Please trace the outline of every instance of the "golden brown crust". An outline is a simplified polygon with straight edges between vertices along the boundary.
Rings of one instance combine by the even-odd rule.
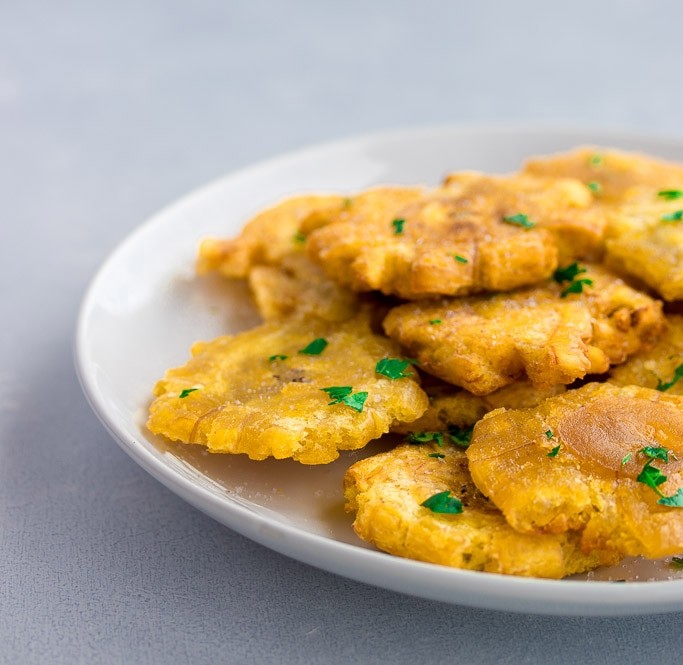
[[[551,275],[558,263],[558,255],[567,260],[571,257],[598,257],[602,251],[604,220],[592,212],[590,191],[574,180],[549,181],[528,176],[497,177],[471,173],[450,175],[443,187],[430,191],[402,188],[382,188],[361,193],[331,223],[311,231],[307,245],[310,255],[321,264],[334,280],[358,291],[376,290],[409,299],[417,299],[437,295],[462,295],[484,291],[505,291],[541,281]]]
[[[633,276],[657,292],[667,301],[683,300],[683,199],[667,201],[657,200],[655,193],[649,198],[627,205],[616,207],[607,214],[608,223],[605,243],[606,249],[605,261],[608,266],[622,274]]]
[[[622,386],[633,385],[655,389],[659,387],[668,386],[665,391],[669,394],[683,395],[683,380],[676,379],[676,371],[683,363],[683,315],[669,315],[667,319],[667,329],[659,340],[651,349],[642,351],[635,354],[624,363],[611,369],[609,379],[611,383]]]
[[[244,453],[253,459],[290,457],[304,464],[325,464],[337,458],[339,450],[360,448],[389,430],[394,420],[409,421],[420,416],[427,406],[428,399],[413,377],[391,380],[376,373],[375,366],[381,358],[397,355],[398,350],[390,341],[371,333],[365,316],[341,323],[330,323],[315,319],[291,319],[284,323],[267,323],[252,330],[192,346],[192,358],[185,366],[169,370],[155,388],[155,400],[151,403],[148,429],[173,440],[204,445],[211,452]],[[349,386],[353,394],[367,392],[367,397],[360,413],[344,403],[329,404],[334,399],[321,389],[336,386]],[[309,355],[299,352],[316,338],[324,338],[328,343],[319,355]],[[193,390],[182,398],[183,390]]]
[[[419,432],[447,431],[451,427],[462,429],[470,428],[488,412],[498,408],[526,408],[535,406],[547,398],[564,392],[566,387],[560,384],[544,388],[534,387],[529,380],[520,380],[484,396],[478,396],[425,374],[422,386],[429,398],[429,406],[421,417],[410,423],[400,423],[392,428],[392,432],[403,434]]]
[[[631,288],[602,268],[594,266],[578,278],[593,280],[593,285],[584,287],[582,293],[561,295],[568,288],[553,281],[508,294],[410,303],[391,310],[384,323],[386,333],[406,348],[409,355],[418,359],[424,370],[477,395],[486,395],[526,376],[535,386],[544,387],[570,383],[588,374],[606,372],[610,365],[622,362],[631,354],[654,343],[665,327],[660,303]]]
[[[602,255],[605,224],[602,214],[595,211],[595,199],[590,189],[570,175],[559,175],[551,180],[521,172],[508,176],[492,176],[470,173],[453,173],[446,177],[444,184],[446,191],[453,191],[461,205],[468,206],[481,199],[485,200],[491,208],[486,212],[499,219],[511,214],[512,210],[524,212],[537,226],[549,232],[558,251],[558,259],[561,264],[577,259],[596,260]],[[506,243],[499,243],[501,230],[506,228],[496,223],[490,230],[492,241],[504,255]],[[500,290],[494,287],[486,290]]]
[[[307,222],[311,224],[330,217],[343,207],[345,199],[338,195],[303,195],[287,198],[260,212],[247,223],[238,237],[229,239],[217,238],[205,238],[200,245],[197,261],[197,270],[200,275],[215,271],[228,278],[246,278],[253,266],[262,265],[279,265],[283,257],[297,251],[302,251],[305,237],[297,235],[302,225]]]
[[[392,554],[453,567],[516,575],[559,578],[618,561],[619,556],[613,552],[599,549],[587,555],[581,552],[578,538],[572,534],[546,535],[538,536],[518,533],[507,524],[499,511],[476,489],[470,477],[464,452],[448,444],[442,446],[422,445],[403,445],[387,453],[379,454],[356,463],[348,470],[344,480],[347,510],[356,512],[354,528],[359,537]],[[463,511],[459,514],[437,514],[420,504],[428,498],[443,491],[449,491],[463,503]],[[442,458],[428,457],[438,453]]]
[[[683,166],[639,154],[596,148],[582,148],[568,153],[533,159],[526,163],[524,171],[533,175],[553,178],[570,176],[590,185],[596,190],[596,210],[606,221],[605,234],[606,264],[618,272],[636,278],[670,301],[683,299],[683,222],[680,217],[683,206],[683,199],[674,194],[683,191]]]
[[[597,205],[610,206],[645,196],[649,198],[658,191],[676,189],[683,186],[683,166],[637,153],[616,150],[593,146],[586,146],[565,153],[533,158],[525,163],[523,172],[534,176],[551,178],[566,177],[574,178],[593,189]]]
[[[545,401],[539,407],[521,410],[497,410],[486,415],[475,427],[467,453],[474,482],[501,510],[512,527],[524,533],[558,533],[580,531],[584,551],[600,548],[616,549],[625,555],[643,555],[654,559],[683,551],[683,509],[658,504],[659,493],[637,479],[649,458],[641,451],[647,446],[662,447],[673,452],[668,463],[654,463],[669,479],[658,487],[664,495],[674,495],[683,484],[683,463],[676,459],[683,457],[683,398],[635,386],[625,387],[593,383]]]
[[[353,317],[360,307],[359,297],[355,292],[332,281],[318,265],[313,262],[303,252],[296,252],[282,257],[280,264],[276,266],[255,266],[249,271],[248,281],[256,306],[264,320],[278,319],[283,320],[293,315],[316,316],[327,321],[343,321]]]

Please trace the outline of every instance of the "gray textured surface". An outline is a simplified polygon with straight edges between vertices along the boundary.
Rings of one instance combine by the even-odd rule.
[[[381,129],[437,123],[508,121],[581,124],[651,131],[681,137],[682,90],[678,78],[683,49],[680,33],[683,5],[676,2],[380,2],[184,2],[165,0],[107,2],[6,0],[0,4],[0,198],[3,325],[0,340],[0,663],[404,663],[413,662],[500,663],[673,663],[679,661],[681,615],[618,619],[548,618],[480,611],[419,600],[350,582],[287,559],[234,534],[186,505],[138,468],[115,445],[86,406],[72,368],[71,341],[78,304],[91,275],[116,243],[152,212],[202,182],[260,158],[317,141]]]

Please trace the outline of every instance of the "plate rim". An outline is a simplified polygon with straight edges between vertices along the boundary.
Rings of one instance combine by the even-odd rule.
[[[106,430],[123,450],[147,472],[184,500],[229,528],[277,552],[335,574],[386,589],[432,600],[487,609],[562,616],[577,615],[614,616],[683,611],[683,580],[660,580],[621,584],[605,581],[554,580],[520,577],[464,570],[393,556],[377,550],[368,549],[308,531],[300,527],[272,520],[193,482],[171,466],[161,462],[139,441],[117,423],[98,394],[87,356],[87,325],[96,302],[96,295],[107,274],[126,252],[165,220],[169,213],[207,197],[236,179],[256,176],[261,171],[281,166],[333,150],[356,149],[369,142],[397,141],[444,134],[489,136],[499,134],[596,135],[611,143],[630,142],[665,144],[683,150],[683,139],[655,133],[589,127],[543,124],[523,125],[507,124],[443,124],[368,133],[317,143],[261,160],[231,171],[195,188],[168,204],[139,224],[113,248],[92,277],[79,307],[73,346],[73,358],[78,379],[88,403]],[[411,573],[417,574],[426,585],[422,591],[408,590],[399,578]],[[353,565],[340,566],[339,561],[349,556]],[[548,604],[548,598],[563,595],[563,600]]]

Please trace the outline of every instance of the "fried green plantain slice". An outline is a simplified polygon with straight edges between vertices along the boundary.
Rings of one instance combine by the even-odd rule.
[[[592,211],[592,194],[578,181],[566,179],[549,180],[527,176],[489,176],[477,173],[451,174],[442,187],[430,191],[401,188],[379,188],[361,193],[329,223],[313,230],[308,237],[307,249],[334,280],[357,291],[377,290],[411,300],[438,295],[458,296],[485,291],[506,291],[543,280],[551,275],[558,263],[576,257],[598,257],[602,252],[604,219]]]
[[[399,306],[390,311],[384,322],[386,333],[401,344],[410,356],[417,358],[425,371],[477,395],[486,395],[527,376],[535,386],[545,388],[559,384],[568,384],[590,373],[603,373],[638,350],[651,346],[663,331],[665,324],[660,302],[631,288],[608,271],[598,266],[587,268],[572,264],[565,269],[567,279],[561,283],[553,281],[507,294],[416,302]]]
[[[378,361],[399,356],[395,343],[370,331],[368,315],[361,314],[352,320],[332,323],[317,319],[292,318],[284,322],[266,323],[252,330],[193,345],[191,358],[186,365],[168,371],[156,385],[147,426],[154,433],[182,442],[205,445],[210,452],[243,453],[258,461],[268,457],[291,458],[305,464],[325,464],[337,458],[340,450],[357,449],[386,432],[395,421],[410,421],[420,416],[427,407],[428,399],[410,371],[400,378],[392,379],[376,371]]]
[[[597,550],[586,554],[581,551],[576,534],[531,535],[518,533],[509,526],[498,509],[479,492],[472,482],[465,453],[448,442],[441,447],[433,444],[415,445],[402,445],[391,451],[370,457],[356,463],[347,471],[344,481],[347,510],[355,513],[354,528],[359,537],[392,554],[458,568],[524,576],[558,578],[617,562],[620,557],[615,551]],[[423,504],[432,504],[433,510]]]
[[[227,239],[214,237],[205,239],[201,242],[197,259],[197,270],[199,274],[217,272],[228,278],[246,278],[253,266],[262,265],[279,265],[283,257],[292,253],[302,251],[306,239],[300,230],[304,222],[321,224],[344,206],[344,197],[337,195],[301,195],[287,198],[260,212],[246,223],[238,237]]]
[[[667,328],[665,332],[655,345],[651,349],[638,352],[622,364],[612,368],[610,372],[610,382],[619,386],[635,385],[659,390],[670,394],[683,395],[683,315],[669,315],[667,319]]]
[[[683,440],[683,397],[634,386],[620,387],[609,384],[592,383],[547,400],[536,408],[517,410],[500,409],[487,414],[475,427],[467,454],[473,479],[479,489],[501,510],[512,527],[523,533],[561,533],[572,531],[580,533],[583,551],[603,548],[614,549],[624,554],[656,558],[683,552]]]

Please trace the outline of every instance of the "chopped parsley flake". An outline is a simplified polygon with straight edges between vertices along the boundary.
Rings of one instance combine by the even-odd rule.
[[[587,272],[586,268],[581,266],[575,262],[563,268],[556,269],[553,275],[555,282],[561,283],[567,281],[572,281],[580,274]]]
[[[283,354],[277,354],[269,357],[268,360],[271,362],[278,360],[285,360],[289,357],[288,356]]]
[[[451,425],[448,430],[449,437],[452,443],[461,448],[467,448],[470,444],[473,430],[473,426],[471,427],[462,429]]]
[[[678,557],[674,556],[671,560],[670,564],[672,568],[679,569],[683,570],[683,557]]]
[[[383,375],[393,380],[413,376],[412,372],[405,373],[405,371],[411,364],[408,360],[404,360],[396,358],[384,358],[377,362],[375,369],[376,373]]]
[[[442,323],[442,320],[440,319],[433,319],[429,321],[430,326],[431,325],[438,325]]]
[[[666,496],[659,499],[656,503],[669,507],[679,507],[683,508],[683,489],[679,488],[675,494],[671,496],[667,497]]]
[[[552,439],[554,435],[552,431],[553,430],[548,430],[544,433],[547,438],[548,439]]]
[[[320,389],[327,393],[332,401],[327,405],[333,405],[341,403],[361,413],[368,395],[366,391],[354,393],[352,387],[348,386],[333,386]]]
[[[659,391],[665,391],[669,389],[675,385],[679,380],[683,378],[683,363],[674,370],[674,375],[671,381],[667,382],[662,382],[661,379],[658,379],[658,384],[655,388]]]
[[[623,457],[621,461],[621,466],[625,466],[631,459],[632,457],[632,453],[629,453]]]
[[[456,254],[454,255],[453,256],[454,260],[459,263],[466,264],[470,261],[466,258],[457,254]]]
[[[445,458],[445,455],[441,453],[431,453],[427,455],[431,458],[436,458],[441,459]]]
[[[560,295],[563,298],[570,294],[579,294],[583,292],[584,286],[593,286],[593,279],[583,278],[571,282]]]
[[[352,206],[353,200],[354,199],[346,197],[348,198],[344,198],[343,203],[343,208],[346,209],[347,209]]]
[[[667,476],[662,473],[660,469],[653,466],[652,467],[653,459],[650,459],[645,465],[636,480],[650,487],[663,497],[661,490],[659,490],[658,486],[667,481]]]
[[[198,388],[191,388],[187,389],[183,389],[179,395],[179,398],[186,398],[189,394],[198,390]]]
[[[683,210],[677,210],[675,211],[661,216],[661,221],[670,222],[677,222],[683,220]]]
[[[405,219],[397,218],[392,221],[392,225],[394,229],[394,235],[401,235],[404,231]]]
[[[589,164],[592,166],[599,166],[602,164],[603,158],[601,154],[595,154],[590,157]]]
[[[659,488],[660,485],[667,481],[668,477],[661,472],[662,471],[653,465],[655,460],[659,460],[665,463],[669,463],[669,450],[660,446],[646,446],[638,451],[649,458],[637,478],[637,481],[647,485],[653,489],[660,497],[657,501],[658,504],[668,507],[678,507],[683,508],[683,488],[679,488],[676,493],[670,496],[666,496]]]
[[[353,393],[353,388],[350,386],[331,386],[333,387],[322,388],[321,390],[327,393],[329,397],[333,400],[330,404],[336,404],[342,402],[343,399]]]
[[[552,458],[556,457],[560,449],[560,444],[559,444],[553,448],[552,449],[546,456],[550,458]]]
[[[293,237],[294,242],[298,244],[301,244],[305,243],[306,239],[306,235],[301,232],[302,231],[298,231]]]
[[[652,460],[655,459],[661,460],[668,464],[669,461],[669,454],[667,449],[663,447],[659,446],[647,446],[637,451],[644,455]]]
[[[535,223],[529,220],[528,215],[521,213],[517,214],[503,217],[503,221],[507,223],[520,226],[526,229],[530,229],[534,227]]]
[[[322,338],[315,339],[302,349],[297,352],[301,354],[312,355],[319,355],[325,348],[328,344],[327,339]]]
[[[348,396],[348,397],[342,399],[342,402],[347,406],[353,409],[358,412],[362,412],[365,402],[368,396],[368,391],[361,391],[363,392],[358,392]]]
[[[463,512],[463,506],[460,500],[455,497],[450,496],[451,492],[447,490],[433,495],[420,504],[435,513],[450,514],[459,514]]]
[[[683,191],[674,189],[675,190],[660,190],[657,194],[657,196],[666,200],[675,200],[683,197]]]
[[[599,194],[601,192],[602,188],[602,187],[599,182],[594,181],[590,181],[592,182],[587,183],[587,187],[595,194]]]
[[[569,282],[568,286],[562,291],[561,296],[563,298],[570,294],[579,294],[583,292],[584,286],[593,286],[593,280],[588,278],[576,278],[580,275],[587,272],[586,268],[581,266],[576,262],[564,267],[559,268],[552,274],[557,283]]]
[[[438,446],[442,447],[444,443],[444,434],[441,432],[430,432],[424,431],[422,432],[410,433],[407,438],[407,442],[411,444],[420,444],[432,442],[436,443]]]

